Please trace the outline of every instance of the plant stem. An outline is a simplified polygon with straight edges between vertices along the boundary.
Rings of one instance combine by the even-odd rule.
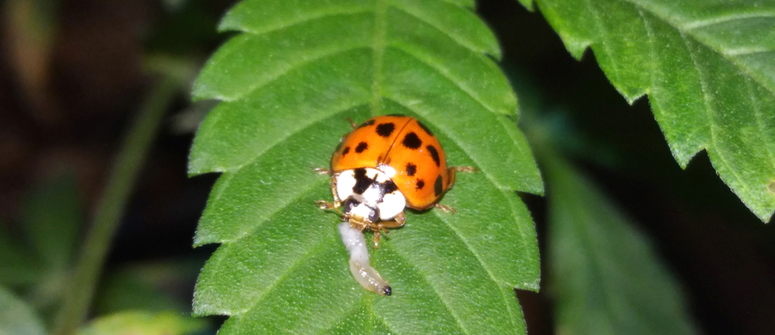
[[[139,172],[144,163],[165,111],[174,97],[177,86],[174,78],[166,77],[160,79],[146,96],[137,116],[128,132],[97,207],[89,233],[79,256],[75,271],[68,284],[69,289],[65,294],[64,300],[56,316],[51,334],[60,335],[70,335],[74,333],[86,317],[93,297],[99,275],[113,237],[124,211],[125,205],[130,195]]]

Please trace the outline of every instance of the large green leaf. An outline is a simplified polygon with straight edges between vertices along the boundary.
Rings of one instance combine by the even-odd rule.
[[[556,301],[556,332],[569,335],[576,334],[692,334],[694,330],[680,291],[669,272],[656,256],[648,240],[632,227],[632,223],[593,185],[561,158],[549,155],[541,155],[545,167],[549,196],[549,261],[552,278],[551,290]]]
[[[393,333],[525,333],[524,319],[512,288],[539,289],[539,259],[532,218],[514,191],[542,193],[542,183],[526,141],[516,126],[516,98],[492,57],[499,57],[499,49],[491,32],[471,11],[472,1],[273,0],[240,2],[223,20],[220,29],[240,31],[209,60],[194,86],[195,99],[221,99],[197,131],[190,159],[190,174],[221,172],[198,228],[194,244],[222,243],[202,271],[195,291],[194,312],[199,315],[222,314],[231,316],[221,330],[221,334],[290,332]],[[455,187],[441,201],[458,209],[455,215],[436,210],[407,213],[407,226],[393,231],[377,250],[371,251],[372,263],[391,284],[394,294],[386,298],[363,290],[350,276],[346,251],[336,231],[337,216],[315,208],[313,201],[331,198],[328,177],[315,174],[313,168],[326,167],[341,136],[350,130],[345,118],[362,121],[371,116],[396,113],[421,118],[440,138],[451,165],[474,165],[480,173],[459,174]]]
[[[654,114],[678,163],[684,168],[698,151],[706,149],[720,177],[761,220],[768,221],[775,210],[775,2],[768,0],[550,0],[535,0],[545,17],[562,38],[571,54],[580,59],[586,47],[591,47],[599,64],[615,87],[630,103],[648,93]]]

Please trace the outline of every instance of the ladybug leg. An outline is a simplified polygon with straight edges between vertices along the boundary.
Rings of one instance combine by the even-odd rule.
[[[321,209],[330,209],[339,211],[338,208],[341,207],[341,203],[337,202],[334,202],[334,203],[322,200],[317,200],[319,201],[315,201],[315,205],[319,207]]]
[[[392,228],[390,229],[398,228],[402,227],[405,223],[406,219],[404,212],[400,212],[392,221],[386,221],[382,226],[386,228]]]
[[[405,215],[402,211],[393,220],[389,221],[384,221],[376,224],[372,224],[368,227],[374,231],[374,248],[377,249],[380,241],[381,233],[382,231],[386,235],[389,233],[388,228],[393,229],[402,227],[405,223],[406,220]]]
[[[478,172],[478,169],[474,167],[470,166],[453,166],[455,167],[450,167],[449,170],[452,170],[462,172]]]
[[[314,168],[313,171],[318,174],[322,175],[326,175],[331,174],[331,171],[329,169],[321,168]]]
[[[380,230],[384,230],[384,228],[380,226],[382,225],[376,225],[378,226],[376,230],[374,232],[374,236],[373,241],[374,245],[374,249],[378,249],[378,247],[380,240]],[[385,229],[385,233],[387,234],[387,232]]]
[[[447,188],[447,190],[452,188],[454,184],[456,177],[456,172],[479,172],[477,171],[479,170],[474,167],[468,166],[454,166],[456,167],[452,167],[448,168],[449,182]]]
[[[453,207],[446,205],[444,205],[437,203],[434,206],[434,207],[439,209],[445,212],[445,213],[449,213],[450,212],[454,214],[456,211]]]
[[[349,116],[348,118],[347,116],[346,121],[348,121],[354,131],[358,126]]]
[[[341,218],[346,219],[344,220],[349,219],[349,216],[341,211],[339,208],[341,207],[341,202],[337,201],[332,203],[327,201],[321,200],[317,200],[319,201],[315,201],[315,204],[319,209],[324,210],[332,210],[337,213],[338,213]]]

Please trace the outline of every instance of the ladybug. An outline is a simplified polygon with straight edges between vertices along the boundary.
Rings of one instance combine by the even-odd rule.
[[[378,247],[381,231],[387,232],[386,228],[399,228],[405,224],[404,207],[419,210],[436,207],[446,211],[455,211],[450,207],[438,204],[439,199],[454,183],[456,171],[476,171],[471,167],[447,167],[445,152],[435,135],[416,118],[401,115],[376,116],[357,126],[351,121],[353,131],[343,137],[331,160],[331,170],[315,169],[321,173],[332,173],[330,185],[335,202],[319,201],[315,203],[322,209],[344,210],[340,212],[343,221],[348,221],[352,227],[362,231],[368,228],[374,231],[374,248]]]

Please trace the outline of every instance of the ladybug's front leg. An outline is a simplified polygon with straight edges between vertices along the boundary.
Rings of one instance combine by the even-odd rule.
[[[435,205],[434,203],[434,208],[440,209],[446,213],[452,212],[450,213],[456,213],[456,211],[453,207],[446,205],[444,205],[437,203]]]
[[[331,174],[331,170],[323,168],[315,168],[312,170],[318,174],[323,175],[327,175]]]
[[[374,230],[374,239],[373,237],[374,244],[374,248],[377,249],[379,244],[380,238],[380,232],[383,230],[386,236],[389,233],[388,228],[393,229],[402,227],[405,223],[406,219],[405,215],[402,211],[391,221],[386,221],[371,225],[370,229]]]
[[[324,201],[326,200],[321,200],[315,201],[315,205],[319,208],[324,210],[328,209],[336,211],[344,219],[345,215],[339,208],[343,205],[336,195],[335,184],[335,178],[332,178],[331,183],[331,190],[334,198],[334,202]],[[321,168],[315,168],[314,171],[320,174],[330,174],[330,170]]]

